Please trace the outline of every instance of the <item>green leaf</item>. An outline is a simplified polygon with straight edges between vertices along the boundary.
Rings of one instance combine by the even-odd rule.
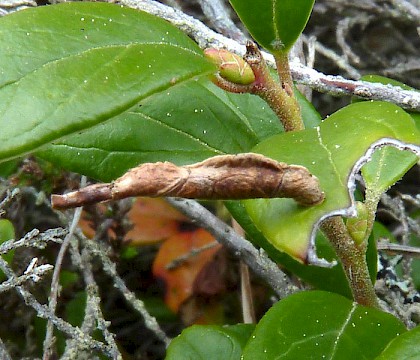
[[[211,156],[228,153],[237,153],[250,151],[255,145],[270,136],[283,131],[282,126],[276,116],[266,103],[258,97],[250,94],[237,94],[225,92],[205,79],[178,85],[167,91],[144,100],[138,105],[107,122],[73,136],[68,136],[42,149],[38,155],[64,168],[104,181],[110,181],[121,175],[130,168],[145,162],[170,161],[180,165],[203,160]],[[312,127],[320,122],[320,116],[308,101],[301,94],[298,98],[305,124]]]
[[[393,339],[386,348],[375,360],[414,360],[420,358],[420,327],[417,327]]]
[[[302,280],[320,290],[324,290],[342,295],[352,300],[353,298],[347,279],[340,262],[334,250],[329,242],[321,232],[317,232],[315,243],[318,256],[330,262],[337,261],[337,265],[331,268],[314,266],[308,266],[299,262],[284,252],[280,251],[273,246],[255,226],[245,209],[243,203],[239,201],[226,201],[225,204],[230,212],[245,231],[252,242],[265,250],[272,260],[280,264],[285,269],[297,276]],[[370,275],[373,284],[375,280],[377,272],[377,262],[376,239],[372,235],[369,239],[367,252],[366,256]]]
[[[388,188],[397,182],[411,167],[417,163],[418,157],[410,151],[402,151],[393,147],[385,147],[374,153],[371,160],[367,164],[362,167],[362,173],[366,188],[367,188],[375,194],[378,199]]]
[[[388,85],[398,86],[404,90],[407,90],[420,92],[420,90],[414,88],[396,80],[386,77],[378,75],[365,75],[361,77],[361,80],[374,83],[379,83],[384,85]],[[420,130],[420,113],[407,111],[414,120],[418,129]],[[365,101],[361,99],[354,97],[353,99],[352,97],[352,102]]]
[[[168,348],[165,360],[219,360],[240,360],[243,349],[255,326],[250,324],[239,324],[228,326],[202,326],[194,325],[184,330],[178,337],[173,340]]]
[[[61,137],[87,128],[116,116],[136,104],[139,100],[179,83],[214,71],[214,66],[204,58],[199,48],[184,34],[163,20],[141,12],[105,3],[66,3],[56,5],[25,10],[0,19],[1,48],[0,63],[1,72],[0,81],[0,159],[5,159],[25,153]]]
[[[417,157],[409,152],[403,152],[391,147],[385,147],[374,154],[371,161],[362,168],[362,173],[366,187],[372,190],[376,195],[378,197],[397,181],[401,179],[404,174],[417,162]],[[405,90],[417,90],[398,81],[385,77],[377,75],[366,75],[361,78],[361,80],[379,84],[398,86]],[[415,121],[419,130],[420,130],[420,114],[408,112]],[[354,101],[362,101],[359,99],[354,99]]]
[[[260,321],[245,348],[243,355],[243,360],[301,359],[360,360],[374,359],[394,337],[406,331],[404,326],[401,322],[391,315],[372,308],[360,306],[339,295],[318,291],[309,291],[295,294],[275,304]]]
[[[311,207],[304,207],[289,199],[261,199],[244,201],[245,207],[256,226],[275,247],[302,261],[306,261],[308,256],[314,256],[307,250],[315,234],[317,224],[324,218],[333,214],[350,215],[354,213],[353,200],[353,190],[348,188],[354,184],[355,166],[359,167],[370,158],[364,155],[373,143],[390,143],[383,138],[399,139],[404,142],[414,144],[411,148],[419,152],[420,135],[411,117],[397,106],[382,102],[363,102],[350,105],[333,114],[316,129],[307,129],[303,131],[286,133],[274,136],[257,145],[253,150],[279,161],[306,166],[320,181],[320,185],[326,196],[325,200],[322,204]]]
[[[309,18],[315,0],[261,0],[257,1],[251,0],[229,0],[236,12],[255,40],[262,46],[273,53],[282,52],[288,52],[303,30]]]
[[[12,160],[0,163],[0,177],[2,178],[6,178],[14,173],[17,169],[20,162],[18,159],[14,159]]]
[[[92,128],[85,132],[56,141],[39,155],[65,168],[105,181],[110,181],[121,175],[130,168],[145,162],[169,161],[179,164],[193,163],[217,155],[228,153],[239,153],[248,151],[263,139],[282,130],[280,123],[275,115],[264,101],[255,96],[247,94],[232,94],[224,92],[209,81],[204,80],[178,85],[167,91],[149,98],[133,108],[108,122]]]

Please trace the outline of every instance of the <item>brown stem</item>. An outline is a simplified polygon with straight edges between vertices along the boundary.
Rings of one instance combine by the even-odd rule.
[[[354,241],[349,234],[342,218],[338,216],[334,216],[323,221],[321,228],[324,233],[329,239],[342,263],[343,268],[350,285],[351,290],[355,301],[362,305],[379,308],[379,304],[370,278],[366,258],[366,242],[357,247]]]
[[[269,105],[281,121],[284,127],[285,131],[290,131],[303,130],[304,126],[301,115],[300,108],[293,93],[293,84],[290,72],[287,56],[279,56],[278,66],[281,67],[278,71],[282,74],[281,84],[275,81],[271,75],[268,67],[262,55],[257,46],[250,41],[247,45],[247,51],[244,58],[253,70],[255,77],[252,92],[263,98]]]

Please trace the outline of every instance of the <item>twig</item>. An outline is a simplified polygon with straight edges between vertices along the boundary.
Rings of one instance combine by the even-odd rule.
[[[11,191],[8,188],[6,191],[6,195],[2,200],[0,203],[0,210],[2,210],[20,193],[20,189],[16,188]]]
[[[327,75],[305,66],[297,62],[291,62],[291,70],[294,80],[299,83],[305,84],[318,91],[328,93],[335,96],[354,95],[365,99],[380,100],[392,102],[405,109],[420,112],[420,92],[402,90],[401,88],[389,85],[374,84],[368,82],[347,80],[338,76]],[[194,39],[201,48],[215,47],[213,48],[224,48],[239,55],[245,54],[245,47],[234,40],[225,37],[211,30],[198,20],[179,11],[154,1],[146,0],[121,0],[120,3],[127,6],[148,12],[165,19],[182,30]],[[269,65],[274,66],[275,62],[272,56],[264,52],[263,54]]]
[[[93,311],[97,324],[98,329],[101,330],[104,336],[105,340],[110,346],[113,352],[113,359],[122,359],[122,356],[118,349],[114,336],[108,329],[109,323],[104,318],[100,306],[100,300],[99,289],[94,279],[91,264],[91,257],[89,252],[87,249],[83,249],[82,256],[83,273],[85,282],[87,286],[87,292],[88,298],[86,308],[90,307]]]
[[[327,58],[332,60],[336,65],[347,73],[351,78],[356,79],[360,79],[360,74],[357,69],[350,65],[345,59],[335,52],[317,41],[314,41],[314,47],[317,52],[321,54]],[[308,43],[309,41],[305,35],[302,35],[304,42]],[[292,70],[294,66],[292,62]]]
[[[377,249],[391,253],[396,253],[407,256],[418,258],[420,258],[420,248],[404,245],[398,244],[381,241],[377,243]]]
[[[234,255],[241,258],[254,272],[258,276],[266,281],[281,299],[297,291],[297,288],[289,283],[286,276],[270,258],[266,255],[264,251],[256,249],[251,243],[239,235],[230,227],[197,202],[192,200],[173,198],[167,198],[168,202],[210,233],[223,245],[232,251]]]
[[[220,0],[198,0],[204,14],[214,28],[222,34],[243,44],[248,40],[241,31],[237,27],[233,22],[229,16],[228,11],[224,2]]]
[[[85,334],[90,334],[97,328],[102,331],[106,342],[107,342],[111,349],[112,354],[111,355],[112,359],[118,360],[122,359],[121,353],[119,351],[113,335],[108,329],[109,324],[104,318],[100,306],[100,298],[98,285],[96,283],[93,274],[91,263],[91,257],[89,251],[83,249],[83,254],[81,255],[77,246],[74,241],[70,243],[70,251],[72,256],[73,264],[77,265],[82,273],[86,287],[87,299],[85,309],[85,313],[81,329]],[[61,358],[61,360],[71,360],[81,358],[81,351],[77,339],[69,339],[66,344],[65,352]]]
[[[346,34],[354,24],[360,22],[360,21],[367,22],[369,18],[364,17],[360,20],[358,16],[357,20],[353,18],[346,17],[338,22],[336,32],[337,43],[341,48],[343,52],[344,57],[348,63],[349,59],[350,60],[357,64],[361,63],[360,62],[360,58],[352,51],[351,47],[347,44],[346,39]]]
[[[35,247],[39,249],[44,249],[49,242],[62,243],[62,238],[69,232],[65,229],[61,228],[56,228],[47,230],[41,233],[38,229],[34,229],[27,233],[24,237],[17,241],[13,240],[7,241],[0,245],[0,254],[5,254],[12,250],[22,247]]]
[[[49,306],[50,312],[54,314],[56,309],[59,287],[59,277],[61,270],[62,263],[69,244],[73,237],[74,232],[80,219],[82,208],[77,208],[74,213],[74,215],[68,233],[61,246],[57,257],[52,279],[51,284],[51,290],[49,300]],[[46,360],[50,359],[53,351],[53,328],[54,330],[53,324],[50,320],[47,322],[46,335],[44,340],[43,349],[43,359]],[[86,176],[81,176],[81,187],[85,186],[87,181]]]
[[[139,299],[137,299],[134,293],[128,289],[122,278],[118,274],[114,263],[110,260],[105,251],[100,244],[88,240],[81,236],[85,247],[93,254],[99,257],[102,263],[104,271],[113,279],[114,286],[119,290],[126,300],[134,309],[140,313],[144,320],[145,326],[153,332],[160,340],[164,342],[166,346],[170,344],[170,340],[163,331],[154,317],[149,314],[143,302]]]
[[[39,281],[42,276],[53,269],[53,266],[49,264],[46,264],[34,267],[20,276],[9,279],[0,284],[0,293],[7,291],[17,286],[19,286],[30,280],[35,282]]]
[[[389,101],[405,109],[420,112],[420,92],[403,90],[397,86],[386,85],[361,81],[348,80],[338,76],[325,75],[312,69],[310,69],[298,63],[295,62],[291,64],[291,70],[295,81],[309,86],[318,91],[327,93],[334,96],[352,95],[357,96],[363,99],[368,99],[382,101]]]
[[[178,267],[187,261],[203,252],[216,246],[220,244],[216,241],[214,241],[198,248],[194,248],[190,250],[187,254],[180,256],[176,258],[166,265],[165,268],[167,270],[172,270]]]
[[[24,300],[26,304],[34,309],[39,317],[52,321],[55,326],[66,335],[76,339],[78,339],[80,346],[85,349],[90,349],[100,351],[106,355],[111,357],[111,349],[106,345],[85,334],[78,328],[71,325],[51,312],[47,306],[39,303],[31,293],[25,290],[23,286],[16,286],[15,288],[18,293]],[[17,277],[4,259],[0,257],[0,268],[10,280],[12,280]]]
[[[418,23],[420,23],[420,11],[418,5],[416,6],[408,1],[404,0],[390,0],[390,1],[394,6],[397,11],[399,11],[402,16],[407,18]]]

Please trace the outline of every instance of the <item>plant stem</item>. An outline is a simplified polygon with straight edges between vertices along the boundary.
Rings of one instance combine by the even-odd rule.
[[[261,53],[256,45],[251,42],[247,42],[247,51],[244,58],[253,70],[255,77],[255,81],[253,84],[252,92],[265,100],[276,114],[284,126],[285,131],[295,131],[304,129],[304,125],[302,119],[299,105],[293,93],[293,84],[290,72],[287,54],[278,55],[278,66],[282,67],[277,69],[281,77],[281,85],[273,79],[271,75],[268,67]]]
[[[358,303],[362,305],[379,308],[379,304],[370,278],[366,258],[366,241],[358,246],[356,244],[349,234],[342,218],[338,216],[334,216],[323,221],[321,225],[321,229],[330,241],[342,263],[343,268],[350,285],[354,300]]]
[[[379,304],[369,274],[366,258],[367,241],[363,241],[360,245],[357,245],[349,233],[342,218],[338,216],[334,216],[323,221],[321,225],[322,230],[328,238],[341,262],[352,292],[354,300],[359,304],[379,308]],[[293,92],[293,82],[290,71],[287,53],[279,53],[274,55],[281,83],[280,87],[270,76],[264,61],[260,61],[250,60],[250,54],[254,53],[254,58],[262,57],[260,51],[248,45],[246,59],[249,64],[253,69],[257,81],[264,84],[266,88],[260,91],[259,95],[265,99],[276,113],[282,120],[286,131],[303,130],[304,126],[298,104]],[[373,219],[369,219],[371,230]],[[271,95],[273,91],[276,95]]]

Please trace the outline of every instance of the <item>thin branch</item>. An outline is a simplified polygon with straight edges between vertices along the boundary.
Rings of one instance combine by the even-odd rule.
[[[420,248],[394,243],[390,243],[386,241],[381,241],[377,243],[377,249],[381,251],[385,251],[390,253],[393,254],[400,254],[405,256],[409,256],[415,258],[420,258]]]
[[[401,17],[406,17],[409,19],[418,23],[420,23],[420,16],[419,3],[417,6],[405,0],[390,0],[390,1],[394,6],[394,8],[403,16]]]
[[[16,241],[12,239],[7,241],[0,245],[0,254],[5,254],[12,250],[22,247],[34,247],[40,249],[44,249],[49,242],[61,243],[63,237],[69,232],[65,229],[61,228],[56,228],[47,230],[41,233],[38,229],[34,229],[29,232],[22,238]]]
[[[0,284],[0,293],[7,291],[14,288],[14,287],[19,286],[29,281],[38,282],[42,276],[49,272],[53,269],[53,266],[49,264],[46,264],[31,268],[29,271],[25,271],[23,275],[9,279]]]
[[[115,339],[114,335],[108,330],[109,322],[107,322],[103,316],[100,306],[100,299],[99,290],[98,286],[95,281],[93,275],[91,263],[91,256],[88,250],[83,248],[82,257],[83,273],[85,282],[87,286],[87,292],[88,298],[87,302],[86,307],[91,307],[94,313],[97,324],[98,329],[102,331],[105,340],[109,345],[113,351],[113,359],[122,359],[122,356],[118,349]]]
[[[267,255],[264,251],[256,249],[249,241],[239,235],[230,227],[197,202],[192,200],[176,198],[167,198],[168,202],[199,225],[208,231],[222,244],[231,250],[234,255],[242,259],[254,272],[258,276],[268,283],[281,299],[297,291],[297,288],[289,283],[287,277]]]
[[[83,333],[78,327],[74,327],[62,319],[53,314],[46,305],[40,304],[32,294],[26,290],[25,290],[23,286],[16,286],[15,288],[19,295],[22,297],[26,304],[34,309],[39,317],[52,321],[55,326],[66,335],[73,338],[78,339],[80,346],[85,349],[90,349],[100,351],[107,356],[111,356],[111,351],[110,347],[102,343]],[[10,281],[17,277],[6,261],[0,256],[0,268],[5,274]]]
[[[86,240],[82,234],[80,239],[83,239],[84,246],[93,254],[99,257],[102,263],[104,271],[113,279],[114,286],[119,290],[126,300],[134,309],[140,313],[144,320],[145,326],[149,329],[162,341],[163,341],[167,347],[171,341],[160,327],[155,317],[151,316],[147,310],[144,303],[140,299],[136,298],[135,294],[130,290],[128,288],[121,277],[117,273],[115,264],[110,260],[106,253],[105,249],[102,248],[101,244]]]
[[[1,211],[5,211],[3,210],[20,192],[21,191],[17,188],[16,188],[11,191],[8,188],[5,192],[6,194],[5,196],[0,203],[0,214],[1,216]],[[3,195],[4,194],[0,195],[3,196]]]
[[[294,80],[300,83],[307,85],[320,92],[325,92],[331,95],[336,96],[352,95],[367,100],[367,99],[381,101],[386,101],[391,102],[405,109],[420,112],[420,92],[403,90],[397,86],[385,85],[377,83],[371,83],[363,81],[357,81],[344,79],[340,76],[325,75],[313,69],[310,69],[294,61],[291,65],[291,69]]]
[[[121,354],[119,351],[113,335],[108,329],[109,323],[104,318],[100,306],[100,298],[98,285],[96,283],[93,274],[91,263],[91,257],[89,252],[84,248],[82,256],[75,241],[70,242],[70,250],[73,264],[77,266],[82,273],[86,287],[87,299],[85,309],[85,313],[81,329],[85,334],[90,334],[97,328],[102,331],[106,342],[110,345],[112,359],[121,360],[122,358]],[[77,359],[82,356],[80,347],[77,339],[69,339],[66,343],[65,351],[60,360],[65,360]]]
[[[49,306],[50,312],[54,314],[56,309],[59,289],[59,277],[63,260],[68,247],[78,223],[82,212],[82,208],[80,207],[75,210],[73,218],[68,233],[61,246],[57,257],[53,275],[51,283],[51,291],[49,299]],[[47,323],[46,335],[44,340],[43,351],[43,359],[46,360],[50,359],[53,351],[53,343],[54,345],[53,336],[53,324],[50,319]],[[81,187],[85,186],[87,181],[86,176],[81,176]]]
[[[380,100],[392,102],[405,109],[420,112],[420,92],[403,90],[396,86],[376,84],[363,81],[359,81],[347,80],[339,76],[326,75],[322,73],[296,62],[291,62],[291,72],[295,81],[309,86],[314,89],[320,92],[325,92],[333,96],[353,95],[365,99]],[[154,1],[146,0],[122,0],[118,3],[156,15],[167,20],[193,38],[198,44],[203,49],[208,47],[223,48],[242,56],[245,52],[245,46],[231,39],[225,37],[217,33],[210,29],[198,20],[179,11]],[[274,67],[275,63],[273,58],[270,54],[262,53],[270,66]]]
[[[204,14],[214,28],[223,35],[233,39],[243,44],[248,40],[242,32],[234,23],[229,16],[229,12],[226,5],[224,1],[218,0],[198,0]]]
[[[194,257],[209,249],[211,249],[219,245],[219,242],[215,241],[202,246],[197,248],[193,248],[186,254],[180,256],[176,258],[166,265],[165,268],[167,270],[173,270]]]

